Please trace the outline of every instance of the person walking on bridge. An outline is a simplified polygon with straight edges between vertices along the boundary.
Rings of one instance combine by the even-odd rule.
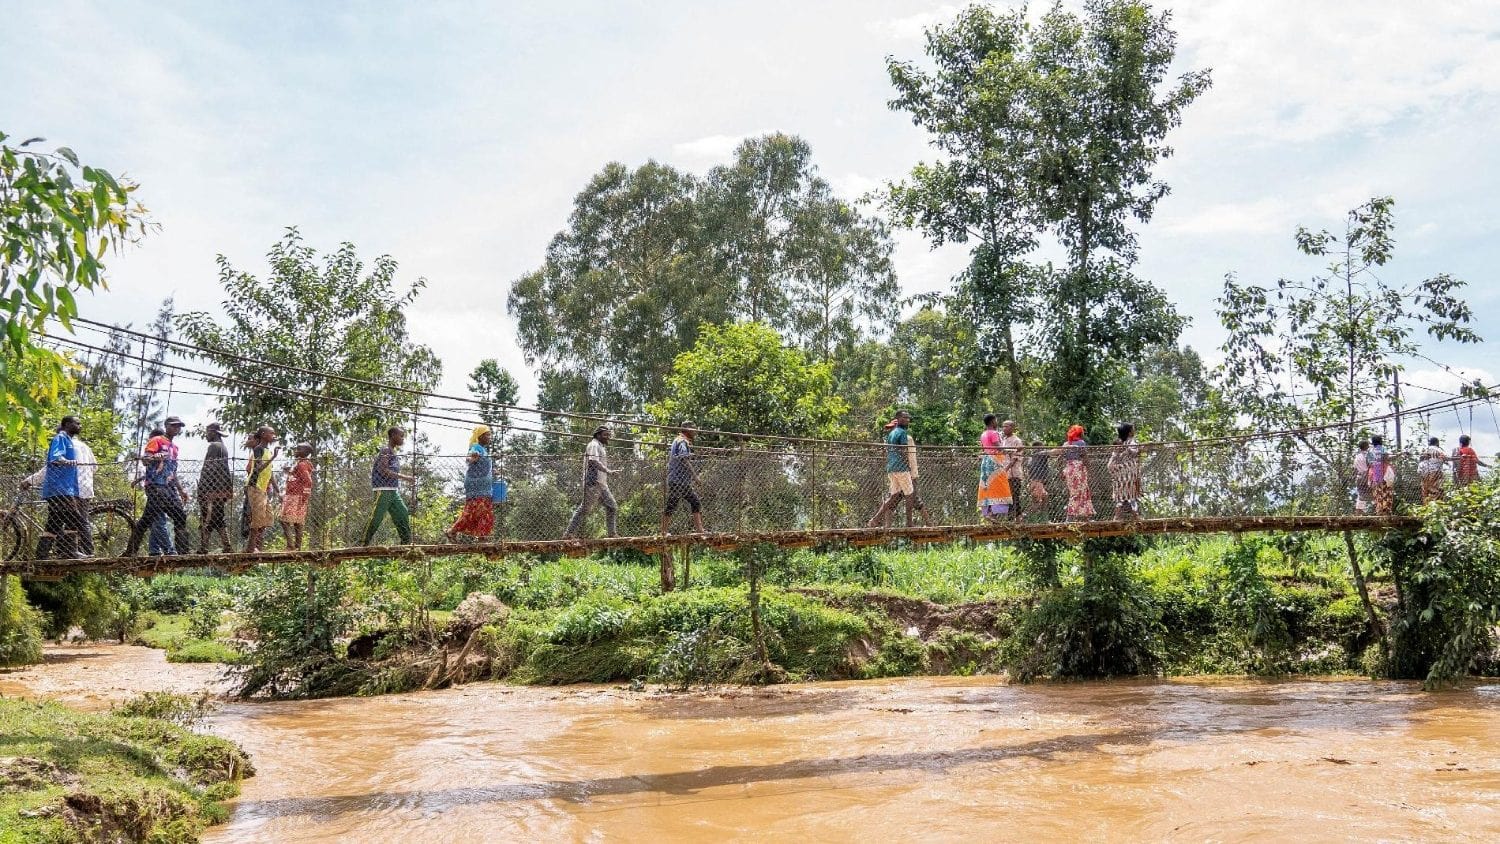
[[[1013,501],[1013,493],[1010,481],[1010,464],[1013,460],[1002,448],[1003,438],[1000,430],[996,429],[996,416],[988,413],[984,418],[986,429],[980,436],[981,455],[980,455],[978,501],[981,518],[987,521],[997,521],[1009,517]]]
[[[196,487],[200,519],[198,554],[206,554],[210,535],[217,533],[224,553],[231,553],[233,548],[229,535],[226,513],[228,502],[233,496],[233,477],[231,473],[227,448],[224,443],[220,423],[214,422],[205,427],[204,436],[208,443]]]
[[[311,443],[303,442],[296,445],[293,450],[295,460],[293,465],[282,470],[287,475],[280,516],[284,536],[289,550],[302,550],[303,535],[308,515],[314,484],[314,465],[312,459],[313,449]]]
[[[867,527],[889,527],[891,513],[905,499],[906,505],[907,527],[912,527],[914,513],[919,514],[924,525],[930,525],[927,511],[915,489],[915,480],[918,476],[915,443],[909,432],[910,414],[903,409],[897,413],[892,421],[886,425],[886,470],[888,482],[888,495],[868,522]]]
[[[1048,483],[1049,479],[1051,454],[1038,439],[1031,444],[1032,450],[1027,458],[1026,475],[1028,483],[1028,513],[1035,512],[1041,515],[1041,521],[1048,521],[1047,507],[1049,500]]]
[[[1375,515],[1380,516],[1390,516],[1394,510],[1394,495],[1395,469],[1391,462],[1389,454],[1384,446],[1383,436],[1375,435],[1370,440],[1371,447],[1368,460],[1370,468],[1370,487],[1373,494]]]
[[[1129,422],[1119,425],[1117,431],[1119,439],[1109,459],[1108,466],[1111,479],[1112,495],[1115,503],[1114,520],[1140,519],[1141,473],[1140,447],[1135,441],[1135,426]]]
[[[1363,515],[1369,511],[1371,504],[1370,469],[1369,454],[1370,444],[1369,440],[1361,440],[1357,445],[1357,450],[1352,464],[1355,477],[1355,500],[1354,509],[1356,514]]]
[[[84,538],[88,533],[88,522],[79,485],[79,460],[75,439],[81,427],[77,417],[69,415],[62,418],[56,433],[49,443],[41,486],[41,494],[48,507],[43,533],[38,541],[36,555],[38,559],[50,559],[55,549],[59,557],[81,559],[90,556],[83,550]]]
[[[1068,499],[1065,509],[1065,517],[1070,521],[1091,519],[1095,516],[1089,472],[1087,465],[1088,447],[1084,438],[1086,433],[1084,426],[1075,424],[1068,429],[1065,444],[1061,449],[1063,461],[1063,476],[1068,490]]]
[[[371,473],[371,486],[375,496],[374,509],[364,532],[362,544],[369,547],[384,520],[389,515],[403,544],[410,544],[412,539],[409,510],[399,491],[399,484],[402,480],[414,485],[415,476],[401,473],[398,450],[403,446],[406,433],[403,428],[397,426],[387,429],[388,442],[378,450],[373,462]]]
[[[1453,458],[1454,464],[1454,479],[1455,487],[1465,487],[1479,480],[1479,467],[1488,465],[1479,459],[1477,452],[1471,445],[1471,437],[1467,434],[1459,436],[1459,445],[1454,451]]]
[[[1023,467],[1025,443],[1017,433],[1017,422],[1007,419],[1001,423],[1000,432],[999,447],[1007,464],[1008,480],[1012,496],[1011,514],[1017,521],[1023,517],[1021,489],[1023,485],[1024,475]],[[1032,504],[1028,500],[1028,508]]]
[[[671,444],[668,455],[664,509],[661,524],[661,535],[669,534],[672,518],[681,503],[686,502],[689,506],[695,534],[705,533],[701,508],[701,501],[695,489],[698,479],[696,470],[692,463],[692,445],[696,432],[694,422],[685,421],[680,424],[679,432]]]
[[[72,435],[72,443],[75,453],[80,514],[87,526],[91,502],[95,495],[95,484],[96,458],[90,447],[81,436],[81,429],[79,434]],[[91,530],[86,527],[77,531],[77,550],[88,556],[95,554]],[[48,466],[44,465],[41,469],[24,480],[21,485],[22,490],[34,487],[42,488],[45,484]],[[51,552],[50,538],[45,532],[38,544],[37,557],[44,560]]]
[[[1427,446],[1422,450],[1418,470],[1421,483],[1422,500],[1424,504],[1443,499],[1445,495],[1444,482],[1444,467],[1448,459],[1437,437],[1430,437]]]
[[[480,539],[487,539],[494,530],[494,511],[495,505],[492,495],[494,480],[494,462],[489,450],[492,440],[492,430],[484,424],[474,428],[470,438],[466,458],[466,469],[464,483],[465,502],[459,518],[444,534],[449,541],[457,541],[460,534]]]
[[[618,508],[608,484],[608,477],[614,471],[609,468],[607,446],[612,433],[609,427],[601,425],[594,432],[586,447],[584,457],[582,498],[563,535],[564,540],[577,538],[585,520],[597,505],[605,510],[607,537],[616,537]]]
[[[188,546],[187,514],[185,508],[188,496],[178,474],[179,449],[174,441],[185,425],[180,418],[171,415],[163,423],[164,435],[152,437],[146,445],[141,459],[145,469],[143,478],[146,496],[146,504],[141,517],[133,527],[124,556],[136,556],[141,542],[146,533],[162,514],[166,515],[173,523],[176,545],[172,550],[174,554]]]
[[[246,552],[252,553],[263,551],[264,534],[272,525],[274,521],[270,500],[271,490],[276,487],[271,466],[281,450],[271,448],[277,439],[277,432],[269,426],[261,426],[248,440],[246,444],[252,451],[246,465],[246,499],[249,516]]]

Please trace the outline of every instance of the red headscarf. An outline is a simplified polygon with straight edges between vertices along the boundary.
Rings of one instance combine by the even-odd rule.
[[[1067,441],[1070,443],[1081,440],[1085,434],[1085,430],[1084,426],[1075,424],[1068,429],[1067,434]]]

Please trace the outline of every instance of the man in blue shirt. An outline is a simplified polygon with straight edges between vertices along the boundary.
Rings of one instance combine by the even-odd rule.
[[[887,426],[886,445],[886,469],[888,481],[888,496],[866,525],[870,527],[888,527],[890,514],[905,499],[907,506],[907,528],[912,526],[914,512],[921,515],[923,524],[930,524],[926,509],[916,492],[914,482],[917,475],[915,444],[909,433],[910,415],[905,410],[897,412],[892,423]]]
[[[668,535],[672,518],[682,502],[689,504],[695,534],[705,534],[701,509],[701,501],[694,487],[697,481],[697,474],[692,462],[692,445],[696,431],[693,423],[686,421],[680,425],[679,433],[670,446],[667,466],[665,504],[661,524],[661,535]]]
[[[79,538],[88,531],[88,523],[79,489],[77,451],[72,439],[80,432],[80,424],[77,418],[70,415],[62,419],[57,433],[49,443],[41,494],[47,504],[48,510],[44,531],[38,542],[37,557],[42,560],[51,557],[55,548],[61,558],[85,559],[89,556],[79,548]]]

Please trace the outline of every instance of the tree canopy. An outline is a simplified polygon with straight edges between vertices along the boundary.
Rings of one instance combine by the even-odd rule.
[[[760,321],[795,338],[801,347],[824,359],[855,341],[863,330],[889,324],[899,292],[889,262],[891,244],[885,227],[834,195],[811,163],[811,149],[800,138],[777,134],[742,142],[732,161],[701,178],[653,161],[633,170],[611,162],[576,197],[567,228],[551,239],[542,267],[513,282],[508,300],[528,362],[540,367],[541,405],[553,410],[632,412],[663,397],[674,359],[696,342],[701,327],[742,319]]]
[[[837,433],[848,406],[836,393],[830,365],[812,362],[802,350],[784,345],[775,331],[759,323],[739,323],[722,326],[704,326],[694,347],[677,357],[663,400],[648,406],[648,412],[663,424],[675,425],[688,418],[704,429],[754,432],[786,436],[828,437]]]
[[[906,180],[889,186],[886,203],[899,223],[919,229],[934,243],[973,243],[970,264],[956,280],[952,305],[973,324],[977,360],[970,392],[978,391],[997,367],[1007,374],[1002,407],[1017,414],[1034,397],[1026,394],[1031,371],[1046,397],[1065,416],[1095,428],[1105,421],[1105,388],[1113,370],[1140,357],[1150,347],[1174,344],[1184,322],[1158,288],[1130,272],[1136,258],[1136,237],[1129,222],[1148,220],[1168,186],[1152,177],[1154,165],[1172,152],[1164,140],[1187,106],[1210,85],[1207,71],[1190,71],[1167,85],[1166,74],[1176,52],[1168,13],[1156,14],[1140,0],[1089,0],[1080,15],[1055,6],[1033,25],[1022,10],[1002,13],[971,5],[950,24],[927,30],[926,53],[931,67],[892,58],[887,68],[898,95],[890,102],[926,131],[940,159],[915,166]],[[1061,270],[1026,261],[1045,232],[1068,257]]]
[[[49,332],[48,319],[57,318],[67,329],[78,311],[75,292],[107,288],[105,256],[145,234],[150,225],[145,209],[131,198],[137,186],[100,168],[81,164],[78,155],[65,146],[46,153],[33,147],[43,139],[33,138],[12,146],[4,132],[0,132],[0,333],[8,350],[0,358],[0,425],[15,433],[23,423],[39,426],[44,403],[57,398],[67,387],[67,359],[37,342],[39,336]]]
[[[206,312],[185,313],[178,318],[179,329],[194,344],[211,350],[200,355],[216,364],[224,376],[214,384],[226,396],[218,409],[221,420],[244,431],[269,423],[289,438],[306,439],[316,445],[358,449],[422,404],[406,390],[432,390],[441,376],[441,364],[432,350],[409,339],[404,311],[426,284],[422,279],[403,285],[396,283],[397,262],[389,256],[378,257],[368,271],[350,242],[323,257],[304,243],[298,230],[292,227],[267,253],[271,273],[265,280],[234,268],[227,256],[218,258],[228,324],[224,326]],[[359,384],[328,377],[324,374],[390,385],[398,389]],[[307,373],[258,364],[259,359],[304,369]]]

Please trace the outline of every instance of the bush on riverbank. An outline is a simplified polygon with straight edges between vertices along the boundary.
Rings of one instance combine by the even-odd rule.
[[[216,627],[205,632],[201,620],[197,624],[187,615],[161,615],[149,612],[143,620],[143,628],[130,639],[133,643],[164,650],[168,662],[237,664],[243,661],[244,655],[231,644],[220,637],[221,631]]]
[[[1498,671],[1496,626],[1500,624],[1500,485],[1493,480],[1453,490],[1448,499],[1423,507],[1424,526],[1418,531],[1389,534],[1382,543],[1395,577],[1397,589],[1392,629],[1393,651],[1383,671],[1396,678],[1421,679],[1430,687],[1447,684],[1475,670]]]
[[[1047,543],[797,552],[768,558],[762,589],[768,653],[775,670],[797,679],[1008,672],[1014,679],[1162,674],[1366,673],[1383,662],[1347,576],[1340,538],[1300,535]],[[648,680],[676,685],[751,679],[765,670],[752,653],[744,560],[735,555],[694,552],[690,589],[659,596],[655,562],[516,557],[501,561],[462,557],[419,564],[378,561],[313,572],[311,592],[306,567],[268,567],[244,578],[183,578],[152,585],[146,606],[172,606],[183,614],[157,620],[140,638],[168,648],[170,659],[247,660],[241,671],[243,694],[295,697],[385,693],[491,677],[529,683]],[[486,596],[512,610],[504,623],[449,622],[466,596]],[[1387,570],[1374,559],[1369,567],[1376,608],[1397,615]],[[192,637],[225,617],[250,644]]]
[[[0,667],[24,666],[41,662],[42,656],[43,616],[29,604],[18,577],[0,574]]]
[[[0,760],[0,842],[124,841],[195,842],[201,829],[225,819],[226,813],[220,802],[237,794],[239,780],[253,774],[248,757],[238,747],[222,739],[196,734],[159,718],[81,713],[59,705],[0,698],[0,736],[5,736],[5,748]],[[153,711],[178,710],[153,704]]]

